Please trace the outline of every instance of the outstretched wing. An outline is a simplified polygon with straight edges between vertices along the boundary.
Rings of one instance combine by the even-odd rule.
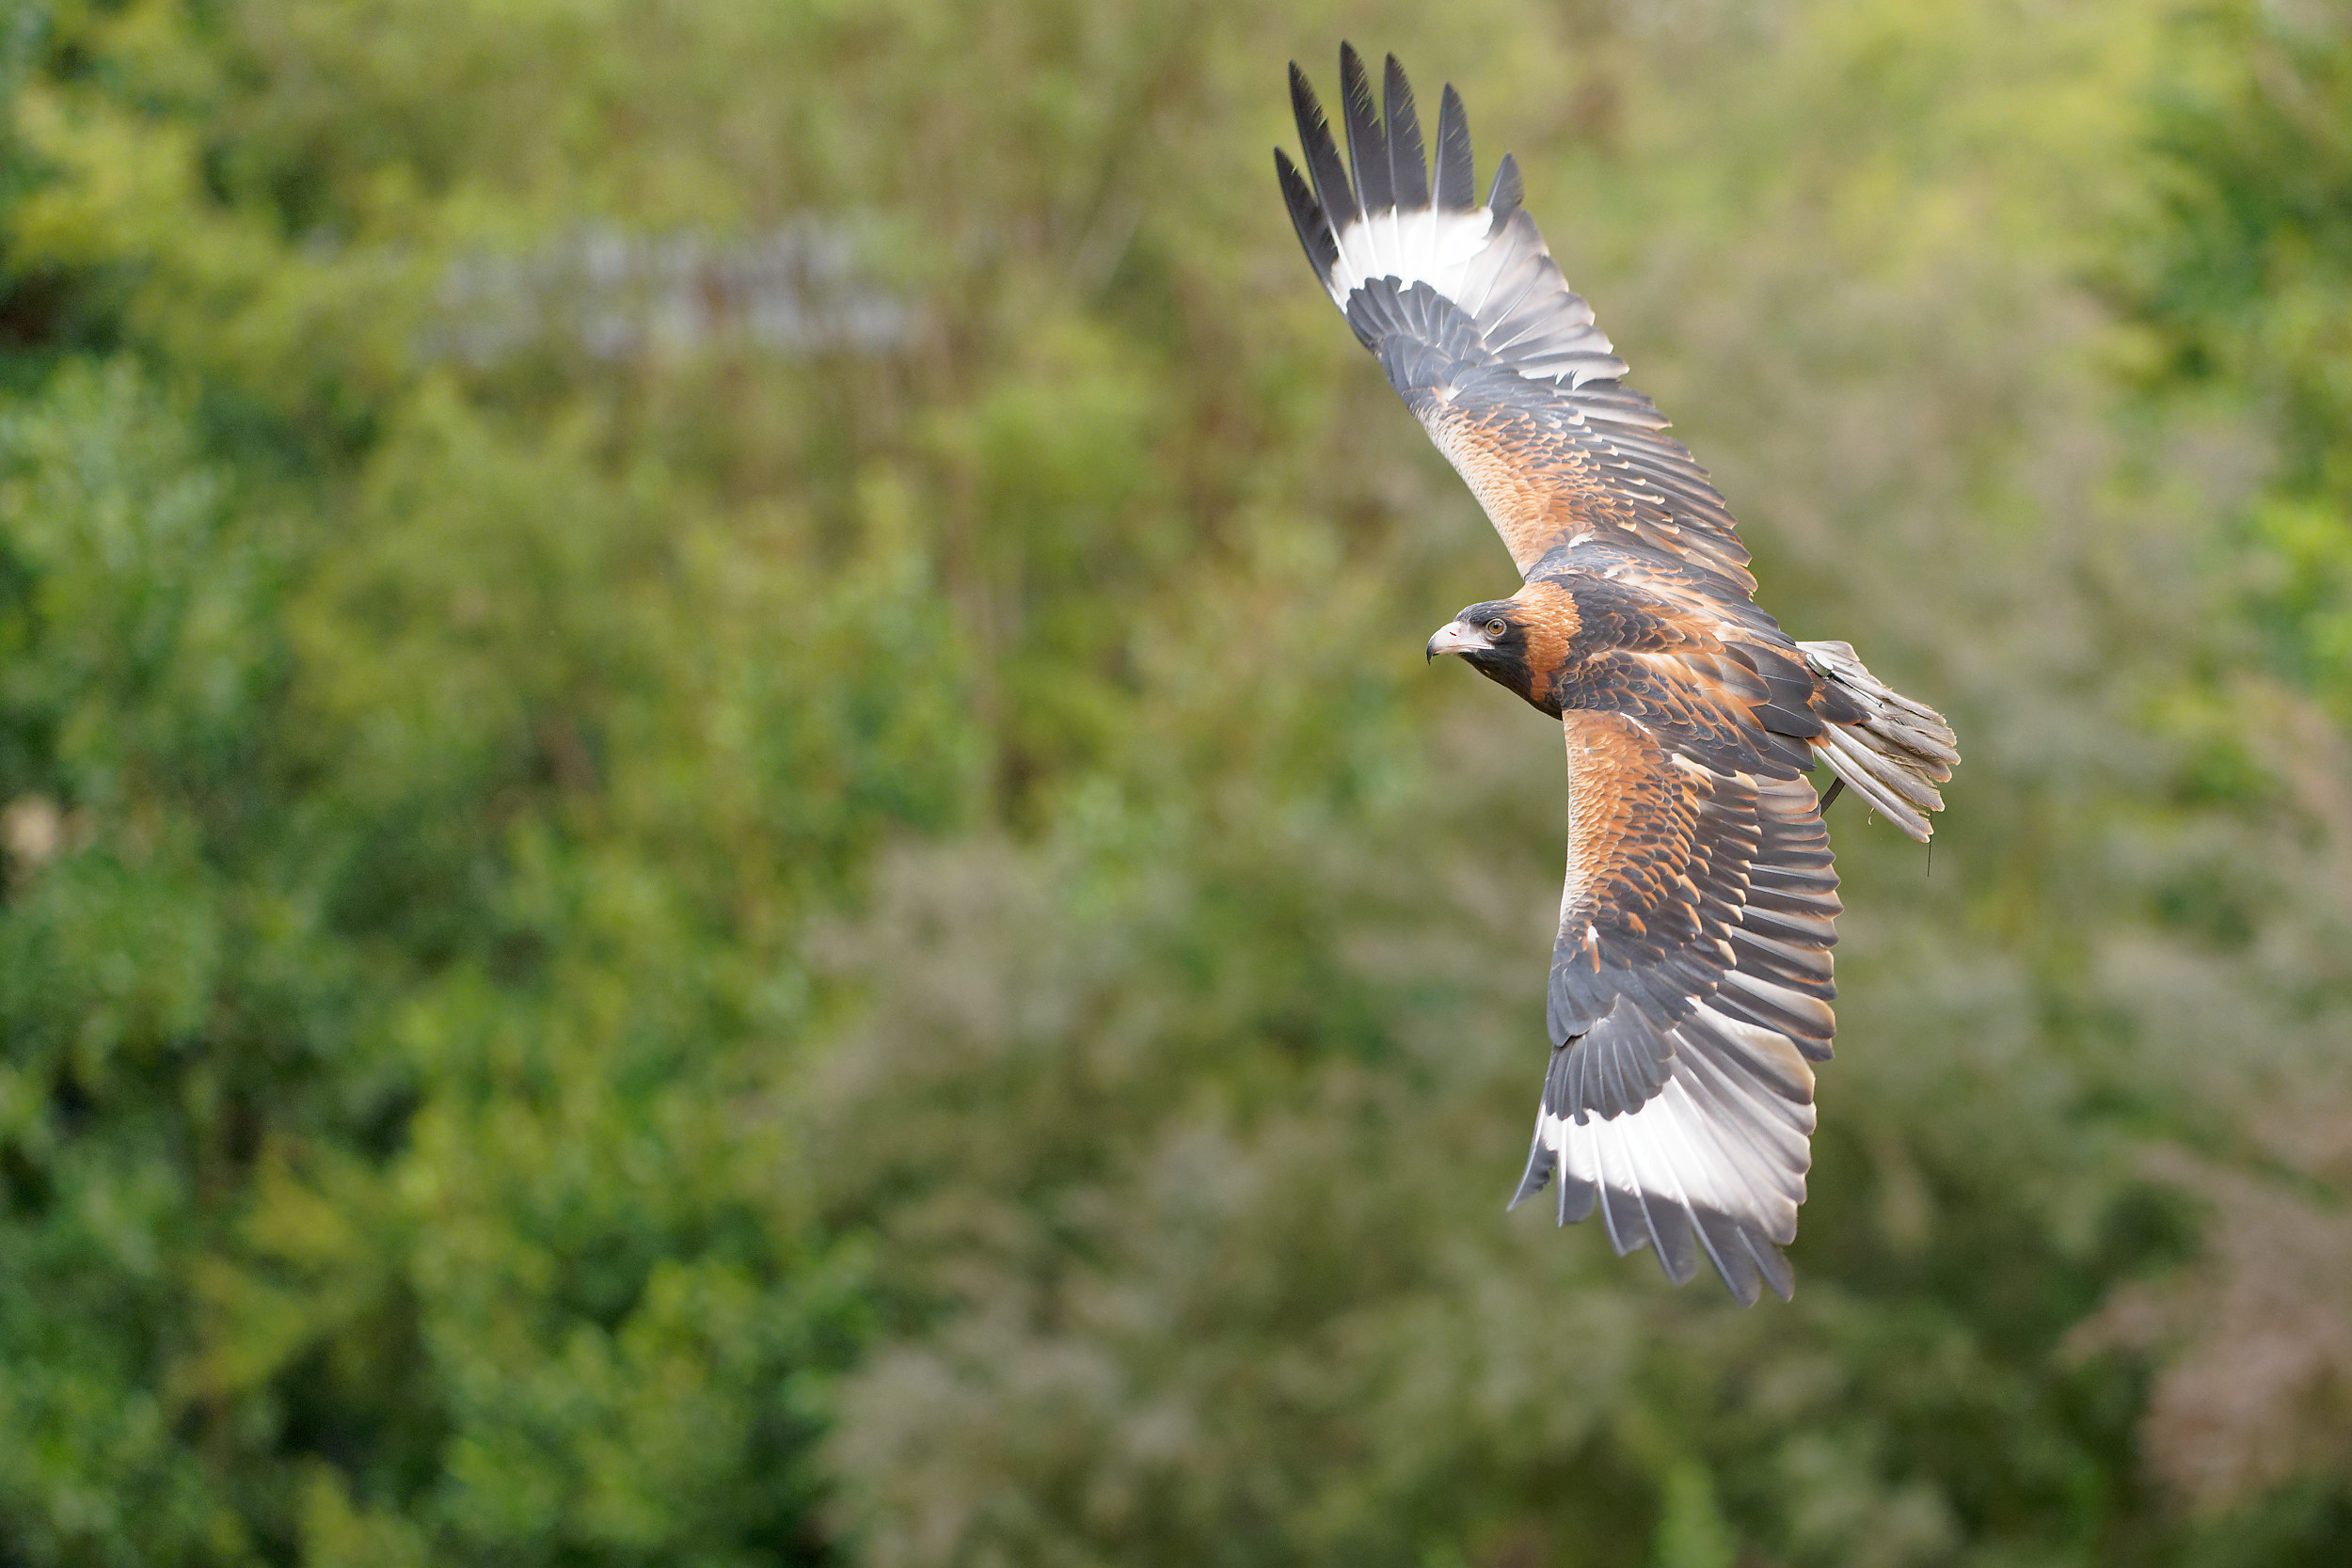
[[[1433,182],[1410,87],[1393,55],[1386,61],[1383,114],[1359,55],[1342,46],[1343,109],[1353,178],[1310,85],[1294,63],[1290,81],[1307,175],[1277,150],[1278,175],[1301,242],[1319,277],[1399,392],[1478,498],[1524,576],[1583,534],[1606,534],[1709,568],[1743,596],[1754,590],[1747,555],[1723,499],[1646,397],[1620,384],[1626,371],[1584,300],[1570,291],[1521,201],[1516,164],[1504,158],[1485,204],[1476,202],[1470,136],[1460,99],[1449,85],[1441,100]]]
[[[1568,865],[1547,1006],[1554,1047],[1528,1168],[1515,1203],[1559,1176],[1561,1224],[1599,1212],[1618,1253],[1654,1244],[1669,1277],[1685,1284],[1706,1256],[1744,1305],[1767,1283],[1786,1298],[1792,1280],[1777,1247],[1793,1239],[1814,1124],[1810,1060],[1830,1054],[1836,879],[1814,793],[1801,778],[1772,779],[1661,743],[1654,730],[1619,712],[1570,711],[1565,718],[1570,782]]]

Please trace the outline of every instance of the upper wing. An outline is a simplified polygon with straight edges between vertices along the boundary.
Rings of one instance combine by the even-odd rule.
[[[1477,496],[1523,574],[1581,534],[1614,529],[1623,540],[1703,565],[1749,594],[1748,556],[1722,499],[1647,398],[1620,384],[1626,372],[1585,301],[1569,290],[1531,217],[1519,208],[1521,186],[1514,161],[1504,158],[1485,205],[1476,204],[1469,131],[1459,98],[1449,85],[1441,101],[1434,185],[1408,83],[1393,55],[1385,64],[1385,116],[1376,108],[1362,61],[1344,44],[1341,55],[1345,129],[1354,170],[1352,181],[1313,92],[1295,63],[1290,77],[1308,178],[1277,150],[1278,174],[1301,242],[1320,278],[1402,396]]]
[[[1776,1246],[1793,1238],[1814,1123],[1810,1060],[1830,1054],[1836,880],[1813,790],[1805,783],[1700,761],[1623,713],[1571,710],[1565,719],[1570,778],[1568,867],[1547,1004],[1554,1050],[1521,1198],[1559,1174],[1561,1222],[1583,1218],[1597,1204],[1618,1252],[1654,1243],[1670,1278],[1687,1282],[1704,1253],[1744,1304],[1767,1282],[1786,1297],[1791,1279]]]

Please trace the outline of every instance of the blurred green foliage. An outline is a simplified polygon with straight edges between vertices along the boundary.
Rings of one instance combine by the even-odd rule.
[[[2352,503],[2352,460],[2343,441],[2352,412],[2352,57],[2339,7],[2219,7],[2182,26],[2159,79],[2151,119],[2159,207],[2146,231],[2122,256],[2126,306],[2154,329],[2161,353],[2150,368],[2160,395],[2204,395],[2250,406],[2276,445],[2275,470],[2228,542],[2237,553],[2247,608],[2267,662],[2294,683],[2315,691],[2340,723],[2352,720],[2352,548],[2344,521]]]
[[[2352,15],[2339,0],[1365,5],[1269,8],[1070,0],[762,6],[653,0],[6,0],[0,50],[0,1562],[1755,1565],[2300,1565],[2352,1558]],[[1934,859],[1843,811],[1844,997],[1792,1306],[1745,1313],[1531,1212],[1502,1214],[1532,1117],[1562,787],[1556,737],[1490,689],[1413,661],[1430,625],[1509,583],[1491,533],[1311,284],[1271,185],[1286,56],[1322,63],[1342,33],[1466,91],[1485,165],[1516,149],[1555,252],[1740,513],[1771,609],[1952,714],[1968,755]]]

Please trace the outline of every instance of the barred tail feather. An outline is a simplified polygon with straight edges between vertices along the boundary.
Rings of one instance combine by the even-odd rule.
[[[1819,641],[1798,643],[1810,668],[1865,711],[1859,722],[1834,722],[1810,742],[1839,783],[1856,791],[1878,812],[1917,841],[1928,842],[1933,830],[1928,815],[1944,808],[1937,785],[1948,780],[1959,759],[1954,733],[1939,713],[1894,691],[1871,675],[1847,642]]]

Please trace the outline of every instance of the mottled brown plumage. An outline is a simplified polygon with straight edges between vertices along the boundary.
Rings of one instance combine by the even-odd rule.
[[[1524,580],[1510,597],[1470,606],[1431,639],[1429,655],[1455,654],[1563,724],[1569,771],[1567,867],[1546,1010],[1553,1049],[1521,1199],[1557,1177],[1562,1223],[1598,1211],[1618,1251],[1652,1244],[1677,1284],[1708,1259],[1741,1302],[1792,1287],[1779,1246],[1792,1238],[1810,1155],[1812,1062],[1830,1056],[1836,879],[1809,772],[1818,762],[1922,841],[1958,753],[1941,717],[1878,683],[1843,642],[1794,642],[1750,597],[1756,586],[1729,509],[1647,398],[1622,384],[1626,368],[1548,254],[1506,157],[1485,205],[1474,204],[1469,134],[1458,96],[1445,90],[1432,182],[1408,84],[1391,57],[1383,113],[1358,55],[1343,45],[1341,70],[1352,176],[1303,72],[1291,70],[1306,176],[1277,150],[1278,174],[1303,247],[1333,300],[1493,522]]]

